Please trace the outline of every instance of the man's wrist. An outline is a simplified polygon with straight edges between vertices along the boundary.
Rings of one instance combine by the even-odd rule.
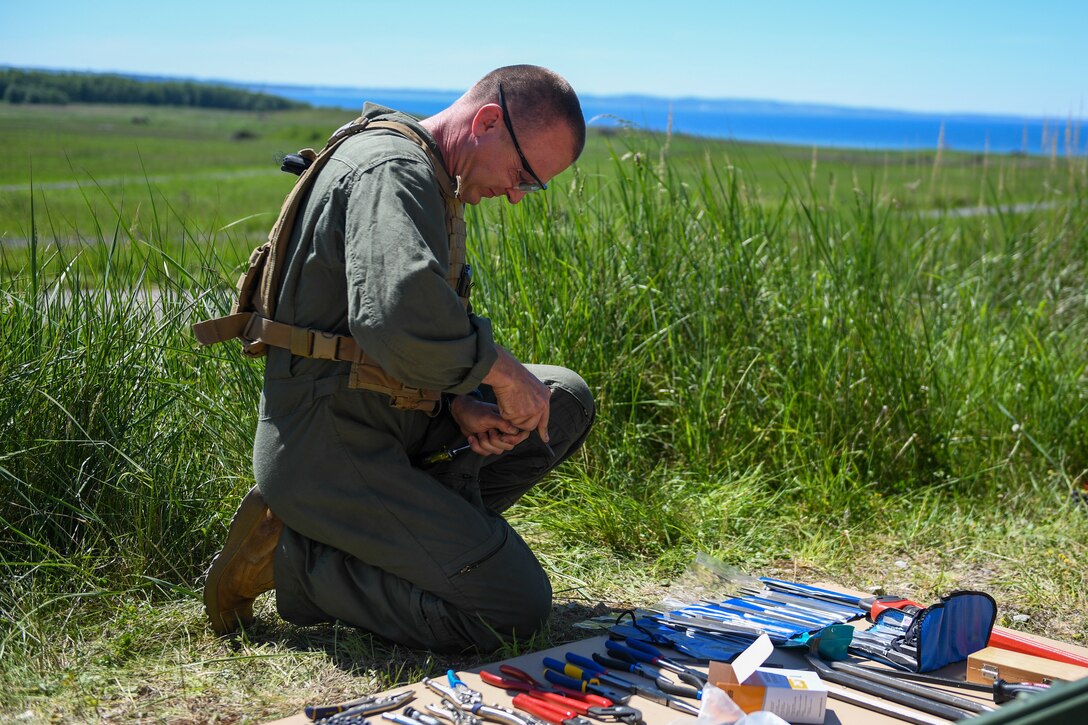
[[[459,399],[466,398],[470,398],[479,401],[483,400],[482,392],[478,388],[462,394],[446,393],[443,394],[444,402],[452,414],[454,411],[454,405]]]

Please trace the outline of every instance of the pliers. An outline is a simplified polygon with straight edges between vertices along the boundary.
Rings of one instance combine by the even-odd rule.
[[[603,672],[629,672],[653,681],[657,688],[668,694],[691,699],[701,699],[702,689],[688,685],[676,683],[657,669],[642,663],[629,661],[596,653],[592,653],[592,660],[582,659],[573,663],[591,670],[594,667]]]
[[[314,721],[320,720],[336,714],[343,714],[345,718],[356,715],[365,716],[394,710],[411,701],[414,697],[414,690],[408,690],[394,695],[381,696],[371,695],[348,702],[335,705],[321,706],[306,706],[304,712],[306,717]]]
[[[472,706],[482,704],[482,694],[471,688],[459,678],[456,672],[452,669],[447,671],[447,684],[443,685],[436,680],[429,678],[423,678],[423,684],[440,696],[444,700],[463,710],[470,710]]]
[[[624,687],[618,689],[614,686],[610,686],[601,681],[582,677],[581,669],[546,656],[543,661],[545,668],[544,675],[546,680],[562,690],[572,690],[605,698],[619,704],[627,704],[631,698],[630,688]]]
[[[435,716],[447,721],[453,725],[482,725],[481,719],[468,710],[463,710],[457,705],[445,699],[436,704],[427,704],[426,709]]]
[[[533,697],[526,693],[516,695],[512,700],[515,707],[555,725],[592,725],[590,721],[571,710],[556,702]]]
[[[621,722],[634,725],[642,721],[642,713],[637,709],[621,705],[614,705],[612,701],[605,697],[568,688],[557,687],[550,690],[520,669],[509,665],[500,665],[501,676],[488,671],[481,671],[480,676],[483,681],[495,686],[524,693],[527,697],[520,700],[524,704],[529,699],[541,700],[568,714],[565,719],[569,719],[576,715],[581,715],[608,722]],[[513,702],[518,707],[520,694]],[[539,715],[531,709],[526,711]]]
[[[441,725],[441,721],[437,718],[410,706],[404,708],[401,714],[387,713],[382,714],[382,719],[387,719],[400,725]]]
[[[593,668],[587,667],[581,667],[569,662],[564,666],[564,672],[572,677],[577,677],[590,684],[602,684],[609,687],[617,687],[650,700],[691,715],[699,715],[699,708],[663,691],[658,687],[651,685],[644,685],[638,682],[626,679],[607,672],[604,667],[590,660],[572,653],[567,653],[567,660],[571,659],[572,655],[581,662],[591,664]],[[545,660],[547,666],[549,658]]]
[[[429,678],[423,678],[423,684],[442,697],[442,707],[428,705],[428,710],[441,718],[448,720],[455,725],[479,725],[482,719],[506,725],[536,725],[536,721],[525,718],[506,708],[484,705],[482,693],[471,688],[459,678],[453,670],[448,670],[447,675],[448,686]]]

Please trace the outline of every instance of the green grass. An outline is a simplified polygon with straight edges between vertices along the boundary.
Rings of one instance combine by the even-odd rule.
[[[259,113],[152,107],[77,105],[60,107],[0,105],[0,135],[8,141],[8,150],[0,159],[0,238],[8,247],[24,245],[30,233],[28,211],[32,189],[39,209],[39,232],[66,243],[93,236],[97,226],[119,221],[127,235],[143,240],[156,233],[156,244],[176,246],[186,232],[222,230],[214,242],[225,236],[251,247],[266,234],[292,179],[277,170],[279,158],[302,147],[322,145],[329,132],[352,118],[349,112],[324,109]],[[813,200],[834,205],[851,204],[859,190],[901,210],[978,206],[994,196],[1010,203],[1030,201],[1058,198],[1069,182],[1067,165],[1050,159],[954,153],[912,152],[895,153],[714,142],[688,137],[672,137],[665,148],[647,138],[631,144],[632,132],[593,132],[579,166],[590,189],[612,175],[612,154],[618,147],[649,166],[667,156],[677,180],[696,184],[708,167],[732,167],[760,203],[775,205],[789,189],[811,186]]]
[[[599,423],[584,450],[510,512],[553,578],[559,601],[551,632],[523,649],[585,636],[570,622],[617,606],[655,603],[701,549],[749,572],[885,589],[928,601],[957,588],[982,588],[998,598],[1003,623],[1044,634],[1088,645],[1088,507],[1076,497],[1088,473],[1088,279],[1088,174],[1084,160],[879,154],[804,150],[632,135],[593,135],[586,156],[548,191],[513,207],[495,202],[470,211],[470,254],[478,272],[474,304],[494,321],[501,342],[526,361],[559,362],[583,373],[599,400]],[[287,190],[274,168],[266,188],[241,181],[231,204],[183,206],[179,188],[157,177],[201,169],[200,159],[221,159],[220,171],[260,167],[270,152],[229,140],[230,129],[259,121],[243,114],[170,113],[111,136],[86,118],[124,118],[132,109],[74,109],[62,145],[78,165],[38,159],[34,140],[16,145],[32,154],[36,183],[78,180],[83,190],[43,188],[6,208],[0,272],[0,607],[0,718],[30,712],[29,720],[272,719],[311,703],[358,695],[480,659],[438,658],[394,648],[345,627],[295,628],[278,621],[266,596],[259,625],[240,640],[215,640],[204,626],[199,599],[202,572],[222,541],[233,507],[252,483],[249,455],[262,367],[231,348],[197,349],[187,325],[227,307],[236,266]],[[269,116],[259,135],[290,151],[317,119]],[[163,146],[139,143],[142,166],[94,151],[156,129]],[[977,217],[930,213],[940,208],[981,205],[1000,209]],[[92,184],[85,171],[96,163],[125,187]],[[30,183],[5,166],[0,183]],[[264,214],[250,232],[231,221]],[[1038,203],[1034,211],[1001,210],[1015,203]]]

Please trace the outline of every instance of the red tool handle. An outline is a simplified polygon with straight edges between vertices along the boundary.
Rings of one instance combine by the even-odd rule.
[[[558,687],[547,689],[537,681],[522,671],[507,665],[501,665],[500,670],[509,675],[522,677],[524,679],[517,680],[501,676],[483,669],[479,674],[483,682],[501,688],[523,692],[536,699],[553,702],[563,708],[585,716],[593,706],[608,707],[613,706],[612,700]]]
[[[489,671],[484,670],[480,672],[480,677],[482,681],[493,686],[522,691],[529,691],[536,688],[528,682],[514,680],[497,675]]]
[[[863,608],[868,610],[870,619],[874,622],[880,613],[888,609],[894,609],[904,611],[908,614],[912,615],[916,614],[926,607],[909,599],[892,596],[877,596],[875,597],[870,597],[859,600],[859,605]]]
[[[499,668],[501,673],[508,676],[531,684],[539,689],[546,689],[547,686],[541,683],[523,670],[512,665],[506,664],[502,664]]]
[[[513,699],[514,707],[530,713],[548,722],[560,725],[566,720],[574,718],[577,714],[572,711],[566,710],[556,704],[534,698],[526,694],[518,694]]]

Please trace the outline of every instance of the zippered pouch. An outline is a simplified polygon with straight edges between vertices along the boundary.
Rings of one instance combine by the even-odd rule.
[[[970,654],[986,647],[996,619],[997,606],[995,600],[987,593],[976,591],[958,591],[942,597],[940,602],[925,608],[913,616],[900,610],[890,609],[881,612],[876,621],[861,637],[856,637],[850,646],[852,650],[899,667],[919,672],[929,672],[953,663],[965,661]]]

